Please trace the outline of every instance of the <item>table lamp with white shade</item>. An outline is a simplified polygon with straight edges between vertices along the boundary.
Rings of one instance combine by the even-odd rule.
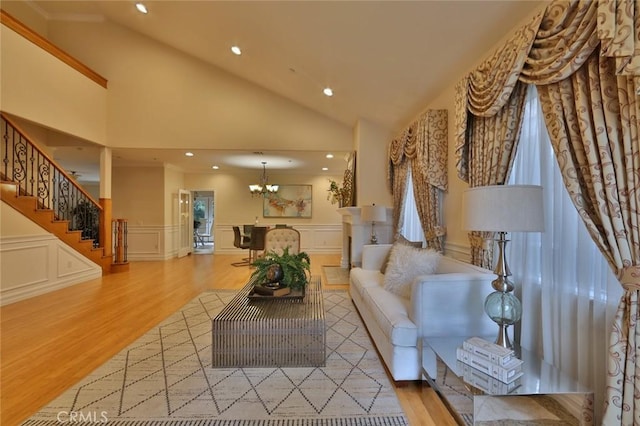
[[[522,306],[519,300],[512,293],[514,286],[509,277],[511,273],[507,263],[505,249],[507,241],[506,236],[507,232],[544,232],[544,222],[542,192],[542,186],[526,185],[494,185],[470,188],[463,193],[462,226],[464,230],[498,232],[497,242],[499,251],[494,271],[498,277],[491,283],[494,290],[485,300],[485,311],[490,318],[499,325],[499,332],[496,343],[504,347],[512,347],[507,332],[507,327],[521,320]]]
[[[375,204],[369,205],[362,206],[361,211],[361,218],[362,222],[372,222],[371,238],[370,243],[373,244],[377,244],[378,242],[375,230],[375,222],[386,222],[386,207],[382,206],[377,206]]]

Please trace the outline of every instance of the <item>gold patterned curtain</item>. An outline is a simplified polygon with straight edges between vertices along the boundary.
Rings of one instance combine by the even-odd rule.
[[[356,197],[355,173],[356,161],[356,152],[352,151],[348,156],[346,160],[347,162],[347,166],[344,172],[343,181],[343,196],[341,200],[341,207],[347,207],[355,205]]]
[[[459,177],[466,182],[470,181],[469,159],[471,142],[469,124],[476,117],[493,117],[501,111],[512,98],[512,93],[517,85],[519,77],[543,16],[542,11],[533,17],[530,22],[514,34],[505,45],[500,48],[477,68],[464,77],[456,86],[455,103],[456,113],[455,122],[456,164]]]
[[[636,92],[640,97],[640,6],[638,1],[624,0],[600,0],[598,4],[597,27],[598,37],[601,41],[601,54],[615,59],[615,69],[617,75],[633,76]]]
[[[621,299],[610,337],[607,384],[603,424],[640,425],[640,396],[636,390],[640,387],[640,364],[636,364],[640,333],[638,301],[640,297],[640,122],[638,49],[640,45],[640,13],[634,1],[602,1],[598,2],[554,2],[549,8],[520,79],[536,84],[550,137],[569,194],[592,237],[614,271],[625,291]]]
[[[512,167],[521,128],[526,96],[526,85],[517,81],[508,101],[495,115],[488,117],[469,115],[468,131],[469,145],[468,165],[470,170],[469,181],[470,187],[504,184],[507,180]],[[490,232],[471,231],[469,235],[471,250],[471,263],[493,270],[493,244],[486,244],[494,235]]]
[[[538,88],[546,123],[567,189],[590,234],[618,277],[625,291],[619,305],[610,339],[604,424],[640,424],[640,418],[640,397],[634,390],[640,386],[640,364],[636,365],[637,349],[640,344],[640,330],[638,301],[640,296],[640,106],[636,92],[638,88],[631,77],[616,75],[616,60],[599,55],[601,49],[596,49],[582,67],[568,78]]]
[[[526,93],[526,86],[518,81],[519,76],[535,37],[544,12],[540,12],[532,18],[530,22],[519,30],[500,48],[491,56],[459,82],[456,87],[456,160],[459,177],[469,183],[470,187],[504,184],[509,176],[519,136]],[[469,235],[472,263],[489,269],[493,268],[493,245],[485,242],[493,237],[493,233],[472,231]]]
[[[402,209],[406,195],[406,183],[410,167],[413,178],[413,189],[418,213],[428,247],[439,251],[443,251],[443,240],[445,233],[440,214],[440,193],[447,190],[447,139],[448,117],[447,110],[429,110],[413,123],[398,137],[391,142],[389,149],[389,160],[388,177],[393,193],[394,215],[393,220],[394,234],[401,227]]]
[[[640,9],[638,0],[562,1],[558,0],[551,3],[545,10],[518,77],[521,82],[536,84],[550,137],[570,196],[594,240],[616,273],[625,291],[620,303],[610,340],[609,373],[603,424],[640,425],[640,378],[640,364],[636,365],[636,349],[640,343],[640,331],[638,302],[640,298],[640,100]],[[456,151],[458,175],[471,184],[483,180],[475,175],[486,171],[474,167],[471,160],[474,154],[474,128],[471,99],[475,100],[473,72],[456,86]],[[492,58],[490,67],[479,67],[497,85],[492,92],[508,91],[520,54],[502,49],[495,54],[504,55],[506,64]],[[480,93],[488,93],[490,84],[486,84]],[[500,95],[493,94],[485,99],[500,99]]]

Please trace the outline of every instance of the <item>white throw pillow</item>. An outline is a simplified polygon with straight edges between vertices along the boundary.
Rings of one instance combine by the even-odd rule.
[[[422,248],[422,241],[411,241],[406,239],[402,234],[398,234],[394,240],[394,244],[401,244],[408,245],[413,247]],[[381,273],[384,274],[386,273],[386,269],[390,258],[391,250],[390,249],[384,260],[380,270]]]
[[[394,244],[391,251],[383,282],[385,290],[389,291],[402,297],[407,298],[411,297],[411,286],[413,281],[417,276],[434,273],[441,257],[440,253],[432,249],[421,249],[403,244]]]

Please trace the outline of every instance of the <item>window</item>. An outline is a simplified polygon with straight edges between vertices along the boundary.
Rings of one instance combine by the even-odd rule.
[[[521,136],[509,184],[534,184],[544,186],[545,233],[512,233],[507,253],[517,292],[523,303],[523,318],[521,324],[521,345],[543,355],[545,360],[593,389],[595,394],[596,419],[600,416],[604,395],[608,341],[612,321],[622,290],[606,261],[593,242],[568,195],[545,126],[535,87],[531,86],[528,94]]]
[[[418,214],[413,189],[413,183],[411,169],[409,167],[406,190],[406,196],[404,202],[403,211],[402,226],[400,232],[405,238],[411,241],[422,241],[424,246],[425,238]]]

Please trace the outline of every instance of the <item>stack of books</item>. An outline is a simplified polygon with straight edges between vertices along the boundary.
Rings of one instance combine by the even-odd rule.
[[[476,379],[478,387],[490,393],[507,393],[519,385],[517,381],[523,374],[523,361],[517,358],[512,350],[487,341],[477,337],[473,337],[464,341],[462,347],[457,348],[457,359],[463,363],[482,373],[487,376],[476,375],[474,371],[468,369],[464,375],[472,379]],[[489,378],[494,379],[511,386],[501,386],[497,383],[492,382]]]
[[[288,295],[291,293],[291,289],[288,287],[270,287],[262,285],[255,285],[253,289],[253,293],[262,296],[270,296],[279,297]]]

